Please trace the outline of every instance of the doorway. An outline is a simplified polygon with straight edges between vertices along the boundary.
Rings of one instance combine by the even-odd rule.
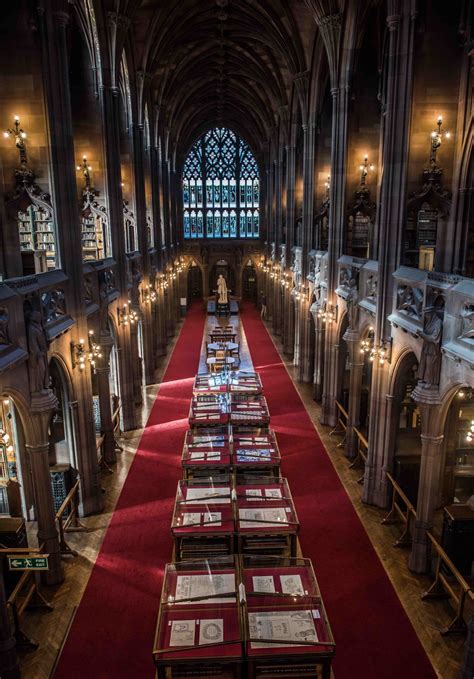
[[[243,270],[242,279],[242,295],[244,300],[248,300],[256,303],[258,295],[257,286],[257,276],[255,268],[250,259]]]

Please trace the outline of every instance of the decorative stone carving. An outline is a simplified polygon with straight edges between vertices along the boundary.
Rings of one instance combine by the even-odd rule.
[[[465,339],[474,342],[474,304],[465,304],[461,312],[461,333],[457,339]]]
[[[34,309],[29,315],[28,330],[27,334],[28,342],[29,359],[28,363],[30,383],[30,390],[32,394],[49,390],[50,382],[50,378],[48,360],[48,344],[40,312]]]
[[[0,307],[0,350],[5,347],[11,345],[8,328],[9,318],[8,310],[4,307]]]
[[[99,330],[101,341],[105,338],[111,336],[109,321],[108,309],[109,301],[108,294],[109,292],[108,271],[102,271],[99,275]]]
[[[94,295],[93,290],[92,281],[90,277],[86,276],[84,279],[84,292],[85,302],[86,306],[89,306],[94,303]]]
[[[413,288],[407,285],[399,285],[397,292],[397,311],[403,311],[408,315],[420,320],[422,316],[423,292],[417,288]]]
[[[140,296],[139,287],[143,279],[138,262],[132,260],[130,273],[131,283],[130,298],[132,307],[140,307]]]
[[[51,291],[46,292],[41,295],[41,301],[43,313],[43,317],[46,323],[50,323],[60,317],[66,315],[66,303],[65,294],[63,289],[56,289]]]
[[[350,281],[354,279],[352,269],[351,267],[341,267],[339,275],[339,287],[344,288],[349,290],[350,286]]]
[[[422,387],[426,389],[438,386],[440,378],[442,354],[441,353],[441,342],[443,326],[443,322],[436,307],[427,307],[425,310],[422,336],[423,340],[420,363],[418,373],[419,381]]]
[[[378,282],[376,277],[372,274],[366,279],[366,295],[367,299],[375,302],[377,297],[378,287]]]
[[[349,330],[357,330],[358,326],[358,321],[359,309],[358,304],[359,298],[357,282],[353,277],[349,282],[349,291],[346,300],[349,325]]]

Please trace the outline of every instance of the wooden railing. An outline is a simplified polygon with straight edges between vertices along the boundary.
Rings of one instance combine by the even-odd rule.
[[[79,520],[77,515],[78,509],[78,493],[80,481],[79,478],[64,500],[55,517],[58,523],[58,528],[60,548],[61,554],[76,556],[77,552],[69,547],[65,539],[65,532],[84,532],[88,529]]]
[[[422,596],[422,600],[427,600],[439,598],[449,598],[456,604],[456,615],[446,628],[441,631],[441,635],[465,634],[467,627],[464,618],[464,607],[468,596],[474,600],[473,593],[469,585],[453,563],[443,548],[428,530],[426,534],[436,555],[435,579],[432,585]]]
[[[350,464],[349,468],[361,468],[363,472],[359,479],[356,482],[360,484],[364,481],[365,467],[367,461],[368,453],[368,442],[364,435],[355,427],[353,429],[357,439],[357,449],[356,456],[351,464]]]
[[[345,435],[347,427],[348,421],[348,414],[347,412],[339,401],[335,400],[336,407],[338,412],[337,417],[337,421],[335,427],[331,431],[329,435],[338,434],[343,434],[343,438],[339,444],[337,444],[337,447],[342,447],[345,443]]]
[[[393,545],[397,547],[406,547],[411,546],[412,541],[411,532],[411,525],[413,520],[416,519],[416,511],[413,505],[398,484],[388,472],[386,476],[393,488],[392,505],[390,511],[382,521],[382,524],[393,524],[401,521],[404,525],[404,529],[401,536]],[[399,504],[401,499],[404,507]]]
[[[13,623],[14,636],[18,647],[24,649],[33,650],[38,647],[38,643],[26,635],[23,631],[21,625],[21,620],[26,609],[30,605],[37,607],[42,607],[53,611],[53,606],[46,600],[39,590],[38,586],[39,578],[38,573],[32,570],[23,572],[13,590],[7,600],[7,607],[11,612]],[[13,547],[0,549],[0,555],[6,558],[6,555],[19,556],[23,556],[33,554],[44,554],[44,544],[37,548],[27,547],[23,548]]]
[[[120,421],[121,405],[119,399],[112,416],[113,429],[115,440],[115,446],[116,450],[122,451],[124,449],[118,444],[117,439],[122,436],[122,432],[120,426]]]

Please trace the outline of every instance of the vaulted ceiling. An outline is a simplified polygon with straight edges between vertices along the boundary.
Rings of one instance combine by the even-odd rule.
[[[311,13],[303,3],[297,0],[177,0],[144,0],[136,8],[132,18],[133,47],[137,66],[150,76],[153,99],[181,153],[185,153],[200,133],[214,125],[229,126],[246,138],[254,148],[259,149],[274,127],[283,108],[291,105],[293,83],[308,70],[316,27]]]

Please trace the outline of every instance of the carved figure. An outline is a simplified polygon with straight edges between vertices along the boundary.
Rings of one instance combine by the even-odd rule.
[[[0,310],[0,347],[8,345],[11,343],[9,338],[8,327],[9,317],[7,309],[2,307]]]
[[[421,313],[423,297],[423,293],[416,288],[412,288],[409,286],[404,286],[399,288],[398,293],[398,309],[406,311],[407,314],[419,319],[421,318]]]
[[[228,304],[228,294],[227,287],[225,279],[221,273],[218,278],[217,282],[218,304]]]
[[[370,275],[367,280],[366,283],[366,294],[367,298],[372,299],[376,299],[377,295],[377,280],[374,275]]]
[[[350,279],[349,284],[349,292],[346,299],[348,317],[349,321],[349,329],[356,330],[358,326],[358,311],[359,313],[358,303],[359,297],[358,292],[357,283],[355,279]]]
[[[28,331],[29,366],[30,386],[31,393],[37,393],[49,389],[50,383],[50,378],[48,360],[48,345],[41,318],[41,314],[37,311],[33,311],[30,316]]]
[[[423,388],[430,388],[439,384],[441,368],[441,361],[442,357],[441,350],[441,340],[443,323],[435,307],[428,307],[425,311],[425,315],[424,326],[422,335],[423,343],[419,368],[418,373],[419,382],[422,383]]]
[[[108,283],[106,275],[100,277],[99,290],[99,330],[101,338],[110,336],[110,331],[108,311]]]

